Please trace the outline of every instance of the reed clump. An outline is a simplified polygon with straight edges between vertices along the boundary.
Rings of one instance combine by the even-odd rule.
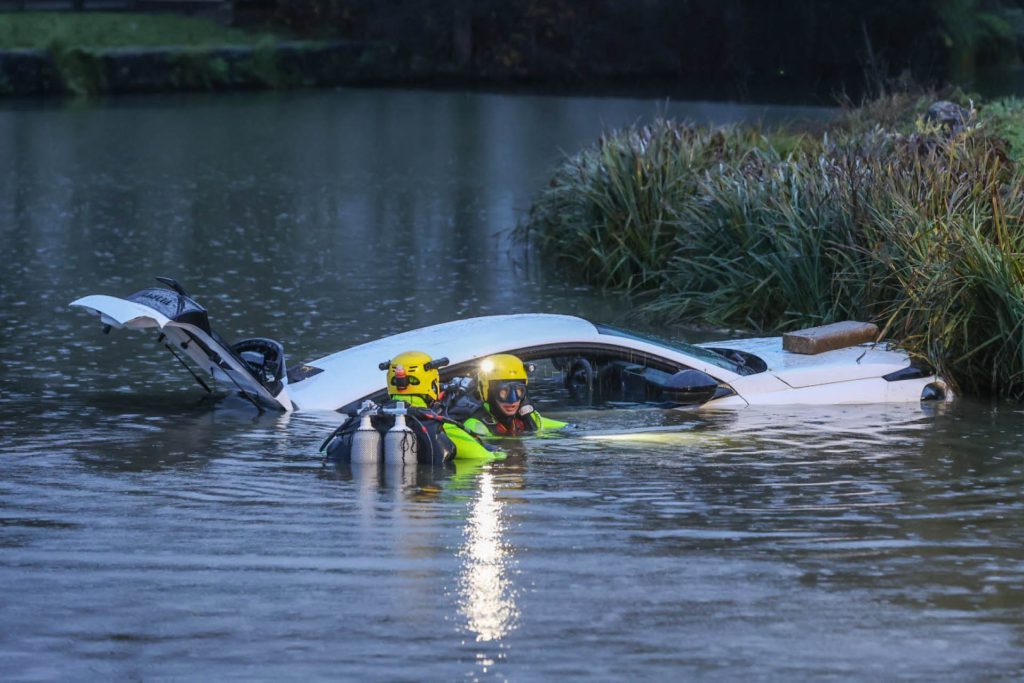
[[[925,121],[922,98],[875,105],[886,112],[872,125],[870,109],[854,110],[822,135],[797,137],[747,128],[708,129],[666,120],[607,133],[595,144],[562,163],[517,232],[579,279],[604,287],[629,290],[650,315],[770,333],[849,318],[875,321],[912,354],[929,362],[965,392],[1024,398],[1024,174],[1017,162],[1021,105],[970,109],[966,125],[955,130]]]

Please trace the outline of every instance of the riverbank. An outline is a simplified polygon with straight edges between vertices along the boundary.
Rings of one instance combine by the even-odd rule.
[[[395,52],[390,46],[373,44],[288,42],[251,46],[123,48],[80,48],[0,51],[0,95],[67,95],[90,96],[106,94],[311,87],[320,87],[388,81],[395,72]]]
[[[0,30],[0,95],[85,95],[239,89],[318,87],[392,80],[409,71],[395,48],[385,43],[289,40],[269,33],[240,31],[207,20],[167,15],[25,13],[6,16]]]
[[[966,393],[1024,398],[1024,177],[1018,160],[1024,156],[1024,104],[1014,99],[978,105],[964,98],[955,120],[928,116],[929,98],[898,95],[852,109],[820,135],[745,127],[712,129],[671,121],[607,132],[594,144],[563,162],[517,232],[579,281],[632,294],[648,317],[692,321],[768,333],[845,319],[871,320],[917,357],[929,361]]]

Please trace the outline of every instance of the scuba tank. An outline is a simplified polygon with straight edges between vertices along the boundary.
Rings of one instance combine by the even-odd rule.
[[[355,415],[348,415],[346,420],[327,437],[321,445],[320,452],[325,452],[325,462],[329,458],[363,464],[377,464],[381,458],[381,445],[382,437],[380,431],[373,426],[373,418],[379,414],[379,407],[371,401],[364,401]],[[353,424],[358,419],[358,425]]]
[[[372,412],[364,412],[360,417],[360,422],[357,428],[353,433],[351,439],[351,463],[376,464],[380,461],[381,434],[373,427],[371,419]]]
[[[406,404],[399,400],[394,407],[385,408],[384,413],[395,416],[395,423],[388,431],[384,438],[384,458],[386,464],[417,464],[418,442],[415,432],[406,425]]]
[[[443,464],[455,455],[455,446],[443,427],[449,420],[429,409],[408,406],[402,400],[382,408],[367,400],[355,414],[348,414],[347,419],[325,439],[320,448],[321,453],[326,451],[324,460],[330,459],[356,464],[375,465],[383,459],[386,464]]]

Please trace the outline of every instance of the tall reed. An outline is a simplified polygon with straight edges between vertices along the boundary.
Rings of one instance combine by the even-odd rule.
[[[650,126],[636,127],[603,135],[596,144],[564,162],[531,210],[529,223],[518,231],[519,237],[533,239],[543,251],[554,255],[573,271],[608,287],[643,289],[664,267],[664,255],[676,238],[680,209],[693,199],[703,174],[717,165],[743,155],[745,151],[765,143],[753,132],[741,129],[705,130],[661,119]]]
[[[876,320],[914,355],[925,358],[966,391],[1024,398],[1024,179],[1013,158],[1013,141],[1005,137],[1006,123],[975,124],[955,135],[920,122],[887,127],[863,125],[863,118],[855,125],[840,125],[818,139],[804,139],[781,154],[768,136],[751,129],[710,130],[667,121],[610,133],[560,167],[518,231],[578,278],[603,287],[628,289],[644,303],[643,310],[660,318],[691,320],[769,332],[849,318]]]

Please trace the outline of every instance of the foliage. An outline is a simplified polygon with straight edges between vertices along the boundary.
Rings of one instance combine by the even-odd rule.
[[[941,0],[933,5],[938,24],[937,30],[945,45],[955,50],[977,50],[981,49],[998,50],[1012,47],[1018,33],[1022,10],[1017,2],[993,0]]]
[[[644,311],[657,316],[772,332],[851,318],[875,320],[915,355],[926,358],[966,391],[1024,397],[1024,175],[1010,155],[1021,128],[1010,123],[1022,107],[1013,101],[989,109],[988,117],[953,135],[923,121],[921,101],[911,97],[898,106],[889,100],[850,114],[822,136],[793,145],[772,145],[774,134],[748,129],[712,130],[668,121],[606,133],[599,142],[562,164],[518,231],[579,278],[605,287],[626,288],[645,302]],[[867,125],[872,111],[885,111],[884,124]]]
[[[48,51],[67,91],[78,96],[85,96],[94,95],[104,90],[106,80],[103,66],[99,59],[91,51],[75,46],[67,46],[62,41],[56,40],[49,45]]]
[[[260,44],[253,52],[248,66],[262,84],[270,88],[282,88],[287,86],[286,79],[279,66],[276,51],[272,44]]]
[[[838,128],[854,133],[866,133],[876,128],[903,133],[913,132],[919,119],[923,118],[929,106],[936,98],[933,93],[901,90],[893,93],[887,93],[858,105],[853,105],[850,101],[843,102],[843,114],[837,124]],[[966,98],[959,94],[943,93],[942,99],[953,100],[961,104],[967,104]]]
[[[866,79],[878,95],[888,90],[885,84],[906,74],[919,82],[973,82],[978,66],[1019,63],[1024,41],[1024,0],[861,0],[827,0],[776,2],[733,0],[726,2],[653,0],[634,4],[617,0],[525,0],[510,3],[493,0],[399,0],[383,3],[367,0],[275,0],[274,21],[305,36],[386,41],[399,46],[432,67],[464,68],[469,74],[504,77],[629,78],[635,75],[668,77],[685,81],[691,93],[696,86],[745,97],[757,92],[776,99],[783,92],[813,88],[817,96],[828,97],[842,87],[860,93]]]
[[[215,56],[208,50],[198,48],[185,50],[175,54],[175,69],[172,77],[177,87],[212,90],[222,87],[229,82],[231,73],[230,66],[221,58]]]
[[[725,160],[740,157],[745,150],[769,144],[755,132],[745,129],[701,129],[660,119],[653,125],[606,134],[593,146],[559,167],[542,199],[534,205],[530,223],[544,228],[528,233],[541,241],[543,249],[556,251],[583,271],[611,287],[642,288],[663,265],[663,255],[675,237],[680,210],[693,196],[704,173]]]
[[[991,128],[992,133],[1007,141],[1011,155],[1017,161],[1024,159],[1024,100],[1012,97],[994,102],[981,110],[981,118],[983,123]]]

